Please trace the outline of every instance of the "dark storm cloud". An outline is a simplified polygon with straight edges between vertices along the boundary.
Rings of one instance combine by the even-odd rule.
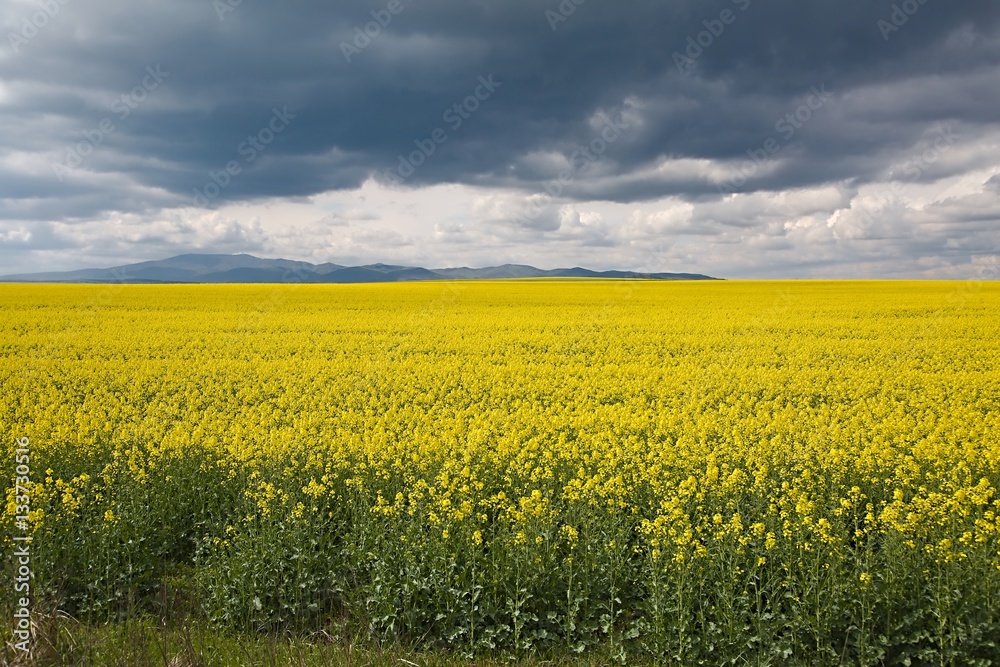
[[[776,190],[832,182],[860,184],[882,176],[935,126],[950,122],[972,135],[995,125],[1000,104],[1000,6],[992,0],[909,0],[902,2],[855,0],[833,4],[754,0],[600,2],[489,0],[465,3],[376,0],[339,5],[315,1],[281,4],[195,0],[166,3],[64,0],[41,28],[27,29],[40,5],[12,2],[5,14],[0,64],[0,196],[6,200],[4,217],[23,220],[85,218],[107,210],[140,211],[195,202],[198,189],[205,205],[270,196],[301,197],[331,189],[355,187],[372,174],[400,173],[400,156],[433,149],[405,179],[410,186],[453,181],[536,192],[601,135],[602,118],[626,124],[627,130],[564,190],[569,197],[627,202],[675,195],[694,200],[718,195],[739,171],[712,178],[702,175],[663,177],[654,168],[665,160],[704,159],[730,163],[733,170],[774,137],[781,147],[728,191]],[[831,97],[789,136],[777,124],[803,106],[816,86]],[[499,84],[485,97],[476,97],[483,76]],[[268,128],[275,113],[286,114],[280,132]],[[165,74],[151,81],[150,68]],[[357,37],[367,27],[374,37]]]

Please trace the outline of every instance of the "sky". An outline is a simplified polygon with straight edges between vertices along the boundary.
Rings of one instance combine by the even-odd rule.
[[[996,0],[843,0],[834,4],[783,0],[467,0],[362,0],[351,2],[228,0],[0,0],[0,274],[112,266],[187,253],[238,253],[352,265],[382,262],[436,268],[524,263],[536,266],[694,272],[729,278],[907,278],[996,279],[1000,274],[1000,8]]]

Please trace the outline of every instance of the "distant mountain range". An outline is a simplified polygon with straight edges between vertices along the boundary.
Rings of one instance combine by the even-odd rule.
[[[706,275],[682,273],[644,273],[629,271],[595,271],[578,267],[564,269],[544,270],[525,265],[506,264],[501,266],[476,269],[466,267],[437,269],[379,264],[351,267],[329,263],[319,264],[282,259],[263,259],[251,255],[187,254],[161,260],[142,262],[104,269],[84,269],[75,271],[21,274],[0,276],[0,281],[14,282],[111,283],[368,283],[434,280],[506,279],[521,278],[603,278],[669,280],[716,280]]]

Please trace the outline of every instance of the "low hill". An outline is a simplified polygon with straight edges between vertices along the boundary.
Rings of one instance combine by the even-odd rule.
[[[595,271],[579,267],[545,270],[525,265],[507,264],[495,267],[475,268],[466,267],[433,269],[383,264],[379,263],[355,267],[326,263],[317,265],[295,260],[261,258],[246,254],[227,255],[213,254],[185,254],[162,260],[148,261],[102,269],[86,269],[73,271],[20,274],[0,276],[2,282],[106,283],[367,283],[430,280],[458,280],[536,278],[618,278],[660,280],[716,280],[709,276],[685,273],[644,273],[629,271]]]

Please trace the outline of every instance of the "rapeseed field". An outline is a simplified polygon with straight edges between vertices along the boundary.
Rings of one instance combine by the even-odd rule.
[[[181,581],[205,621],[236,632],[309,633],[345,621],[377,640],[403,640],[473,655],[606,650],[610,656],[671,664],[988,664],[1000,647],[1000,284],[933,282],[704,282],[516,281],[354,285],[0,285],[0,404],[5,554],[16,548],[15,440],[31,440],[30,531],[34,600],[100,623],[148,613],[166,588]],[[11,608],[14,587],[4,585],[0,598]]]

